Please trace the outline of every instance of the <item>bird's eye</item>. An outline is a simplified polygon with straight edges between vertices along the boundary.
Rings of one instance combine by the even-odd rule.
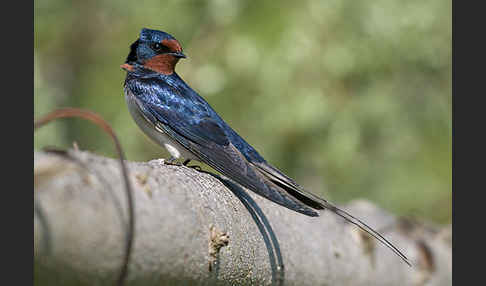
[[[155,52],[170,52],[170,49],[169,48],[165,46],[160,43],[156,42],[157,43],[153,43],[151,47]]]
[[[162,45],[159,43],[154,43],[152,46],[152,48],[156,51],[158,51],[162,49]]]

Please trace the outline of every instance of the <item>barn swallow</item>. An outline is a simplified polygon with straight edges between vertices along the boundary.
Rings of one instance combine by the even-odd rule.
[[[374,237],[393,251],[409,265],[408,259],[393,245],[377,232],[363,222],[325,200],[305,190],[293,180],[270,164],[251,146],[230,127],[202,97],[175,73],[175,67],[179,60],[186,57],[180,44],[174,37],[165,32],[143,28],[138,38],[130,47],[130,51],[122,68],[127,71],[124,87],[125,98],[130,112],[137,125],[154,141],[167,149],[171,156],[167,163],[173,163],[176,159],[185,158],[184,165],[193,160],[205,163],[246,188],[282,206],[308,216],[319,216],[318,210],[330,210]]]

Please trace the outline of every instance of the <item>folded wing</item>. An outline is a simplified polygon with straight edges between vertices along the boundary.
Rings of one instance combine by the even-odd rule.
[[[193,105],[190,111],[183,108],[185,106],[190,106],[190,104],[181,104],[180,100],[183,96],[176,98],[180,101],[171,102],[168,95],[164,100],[154,100],[154,97],[163,96],[165,92],[171,94],[178,91],[168,86],[158,84],[157,90],[150,89],[150,85],[145,89],[139,84],[138,88],[131,90],[136,99],[135,101],[145,118],[153,124],[160,130],[168,135],[194,154],[203,162],[245,187],[266,198],[276,203],[293,210],[311,216],[318,216],[318,213],[287,193],[276,185],[270,182],[266,183],[266,177],[255,171],[255,167],[250,164],[242,153],[231,143],[218,119],[212,116],[210,112],[206,112],[203,106]],[[150,91],[154,92],[151,96],[147,96]]]

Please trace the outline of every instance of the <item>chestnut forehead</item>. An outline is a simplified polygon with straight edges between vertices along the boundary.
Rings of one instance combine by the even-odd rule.
[[[163,39],[160,43],[166,46],[173,51],[181,52],[182,50],[182,48],[178,41],[174,39]]]

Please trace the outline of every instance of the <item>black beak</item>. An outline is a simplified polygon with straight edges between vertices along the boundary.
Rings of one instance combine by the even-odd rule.
[[[169,53],[169,54],[174,56],[178,58],[187,58],[186,55],[185,55],[181,52],[171,52],[173,53]]]

